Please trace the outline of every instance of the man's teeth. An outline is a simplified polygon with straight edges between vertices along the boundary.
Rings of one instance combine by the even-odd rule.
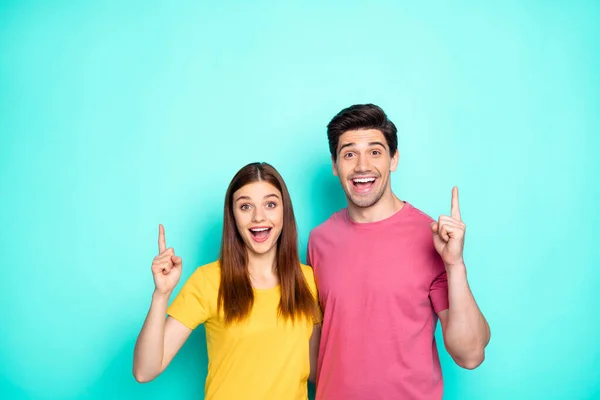
[[[375,178],[356,178],[352,180],[357,183],[363,183],[374,182],[375,180]]]

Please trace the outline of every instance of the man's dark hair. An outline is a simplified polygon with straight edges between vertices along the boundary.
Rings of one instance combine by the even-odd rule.
[[[390,151],[390,155],[393,156],[397,149],[397,131],[396,127],[381,108],[372,104],[361,104],[357,105],[353,105],[340,111],[327,125],[327,133],[329,144],[330,152],[334,160],[337,161],[337,148],[340,136],[347,131],[366,129],[376,129],[382,132],[385,138]]]

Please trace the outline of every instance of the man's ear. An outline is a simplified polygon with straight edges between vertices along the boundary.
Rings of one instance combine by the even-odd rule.
[[[396,170],[399,160],[399,153],[397,149],[391,159],[390,168],[390,172],[394,172]]]
[[[331,157],[332,165],[332,169],[334,176],[338,176],[337,165],[336,167],[336,162],[333,156]]]

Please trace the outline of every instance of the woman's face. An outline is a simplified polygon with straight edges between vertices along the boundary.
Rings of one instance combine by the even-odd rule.
[[[277,243],[283,227],[283,205],[281,192],[271,184],[263,181],[257,181],[246,185],[242,187],[233,194],[233,212],[237,228],[248,250],[253,253],[258,254],[264,254],[270,251]]]

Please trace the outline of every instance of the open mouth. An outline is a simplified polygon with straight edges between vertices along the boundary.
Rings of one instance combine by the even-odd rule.
[[[376,181],[376,177],[359,177],[351,179],[352,185],[357,193],[364,193],[370,191]]]
[[[249,230],[254,241],[258,242],[260,243],[265,241],[269,238],[272,228],[268,227],[253,227],[255,228],[250,228]]]

